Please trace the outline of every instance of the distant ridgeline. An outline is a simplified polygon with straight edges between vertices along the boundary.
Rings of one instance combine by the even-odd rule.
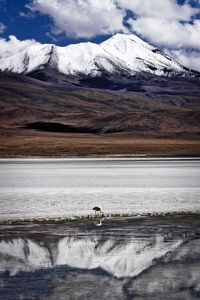
[[[0,70],[3,72],[9,72],[28,75],[45,81],[62,82],[69,82],[72,84],[83,84],[93,87],[108,87],[118,89],[125,87],[128,88],[132,81],[137,77],[148,80],[150,75],[154,75],[174,78],[200,78],[200,73],[188,69],[178,63],[166,54],[158,49],[143,41],[135,35],[117,34],[100,44],[89,43],[81,43],[64,47],[60,47],[50,44],[42,44],[38,43],[32,44],[15,54],[9,56],[8,53],[2,53],[0,61]]]

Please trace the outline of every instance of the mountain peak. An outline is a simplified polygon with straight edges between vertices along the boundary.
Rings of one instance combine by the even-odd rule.
[[[118,33],[114,35],[108,39],[104,42],[102,42],[102,44],[107,42],[118,43],[124,42],[128,41],[136,43],[145,44],[150,46],[149,44],[145,42],[137,36],[133,34],[126,34],[122,33]]]

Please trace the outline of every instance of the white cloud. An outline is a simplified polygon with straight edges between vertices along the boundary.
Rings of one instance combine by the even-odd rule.
[[[18,40],[15,36],[11,35],[10,35],[8,40],[0,38],[0,58],[4,57],[5,58],[15,54],[19,52],[24,50],[25,48],[31,46],[29,45],[37,44],[41,44],[37,42],[34,39],[30,40],[26,40],[22,41]]]
[[[166,49],[165,52],[172,57],[178,62],[183,65],[191,69],[196,70],[200,72],[200,51],[196,50],[193,50],[189,51],[184,49],[174,50],[170,50]]]
[[[130,25],[135,32],[141,35],[149,41],[153,43],[158,45],[179,48],[183,47],[192,48],[200,48],[200,20],[194,20],[193,24],[187,23],[181,23],[176,20],[172,20],[170,21],[166,19],[157,18],[157,19],[152,18],[139,18],[136,20],[129,20]]]
[[[121,7],[128,9],[135,13],[137,16],[142,17],[159,18],[163,18],[169,20],[180,20],[189,21],[191,17],[197,13],[198,13],[198,9],[192,7],[188,4],[180,5],[177,4],[176,0],[122,0],[118,0],[118,4],[119,3]]]
[[[4,33],[6,29],[6,26],[2,23],[0,23],[0,33]]]
[[[125,15],[125,11],[117,7],[115,0],[56,0],[33,0],[31,5],[26,6],[33,11],[39,11],[40,13],[49,15],[53,21],[56,29],[58,30],[58,34],[61,31],[65,33],[68,36],[76,38],[90,38],[94,36],[99,35],[113,34],[120,31],[125,32],[129,32],[123,24],[123,19]]]
[[[177,47],[199,47],[200,43],[200,24],[198,20],[194,21],[191,25],[190,21],[193,16],[197,14],[200,10],[191,6],[187,2],[183,5],[178,5],[176,0],[102,0],[33,0],[27,7],[33,11],[48,15],[53,20],[54,26],[52,32],[55,35],[63,32],[68,36],[76,38],[90,38],[102,34],[102,35],[113,34],[117,32],[129,32],[123,23],[124,17],[128,8],[136,15],[136,19],[130,18],[128,22],[131,26],[133,31],[144,37],[153,43],[164,46]]]

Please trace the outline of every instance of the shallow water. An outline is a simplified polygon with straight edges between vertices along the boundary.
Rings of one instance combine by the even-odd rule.
[[[200,299],[200,214],[187,214],[188,211],[197,213],[200,209],[200,160],[51,160],[0,160],[0,220],[39,218],[84,216],[93,214],[92,207],[98,205],[108,214],[127,214],[179,212],[185,211],[185,215],[124,218],[105,218],[102,226],[96,227],[93,220],[86,220],[57,224],[38,224],[29,222],[16,225],[0,225],[0,299],[9,300],[67,300],[119,299],[154,300],[191,300]]]
[[[42,300],[83,299],[114,299],[153,299],[157,300],[164,299],[170,299],[195,300],[200,298],[200,256],[199,252],[200,246],[200,227],[199,216],[184,215],[186,216],[128,218],[130,219],[105,219],[102,227],[98,228],[91,222],[85,221],[81,223],[55,224],[44,224],[0,225],[0,298],[5,300],[32,299]]]
[[[179,212],[200,212],[200,160],[196,159],[168,159],[154,160],[106,159],[102,160],[92,159],[30,159],[28,160],[0,160],[0,221],[10,219],[15,220],[15,219],[62,217],[85,216],[91,214],[93,206],[101,206],[102,210],[107,214],[133,214]]]

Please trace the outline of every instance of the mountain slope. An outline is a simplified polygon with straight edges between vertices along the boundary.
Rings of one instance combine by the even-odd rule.
[[[47,68],[53,69],[64,75],[83,79],[87,77],[92,78],[98,78],[104,76],[117,76],[121,78],[126,77],[131,77],[143,73],[148,73],[160,76],[184,76],[197,76],[198,72],[193,72],[182,66],[173,60],[163,52],[143,41],[135,35],[117,34],[101,44],[87,43],[82,43],[65,47],[60,47],[53,45],[36,43],[23,49],[17,53],[13,55],[6,53],[0,53],[0,70],[3,72],[10,72],[27,74],[31,74]]]
[[[144,92],[130,92],[92,89],[65,85],[54,84],[40,81],[24,75],[8,74],[0,74],[0,124],[2,131],[11,128],[26,128],[54,132],[91,133],[112,133],[116,132],[127,133],[131,133],[136,136],[166,136],[187,135],[189,136],[199,134],[199,101],[200,87],[196,82],[192,82],[185,79],[169,81],[159,77],[159,83],[151,78],[149,78],[148,83],[138,81],[138,84]]]
[[[0,137],[1,143],[0,156],[45,156],[108,155],[166,155],[193,156],[200,155],[200,105],[199,101],[200,89],[199,82],[185,79],[171,79],[164,77],[153,76],[146,81],[138,81],[134,84],[139,85],[142,92],[135,91],[130,92],[81,87],[75,85],[52,83],[38,80],[25,75],[17,74],[0,74]]]

